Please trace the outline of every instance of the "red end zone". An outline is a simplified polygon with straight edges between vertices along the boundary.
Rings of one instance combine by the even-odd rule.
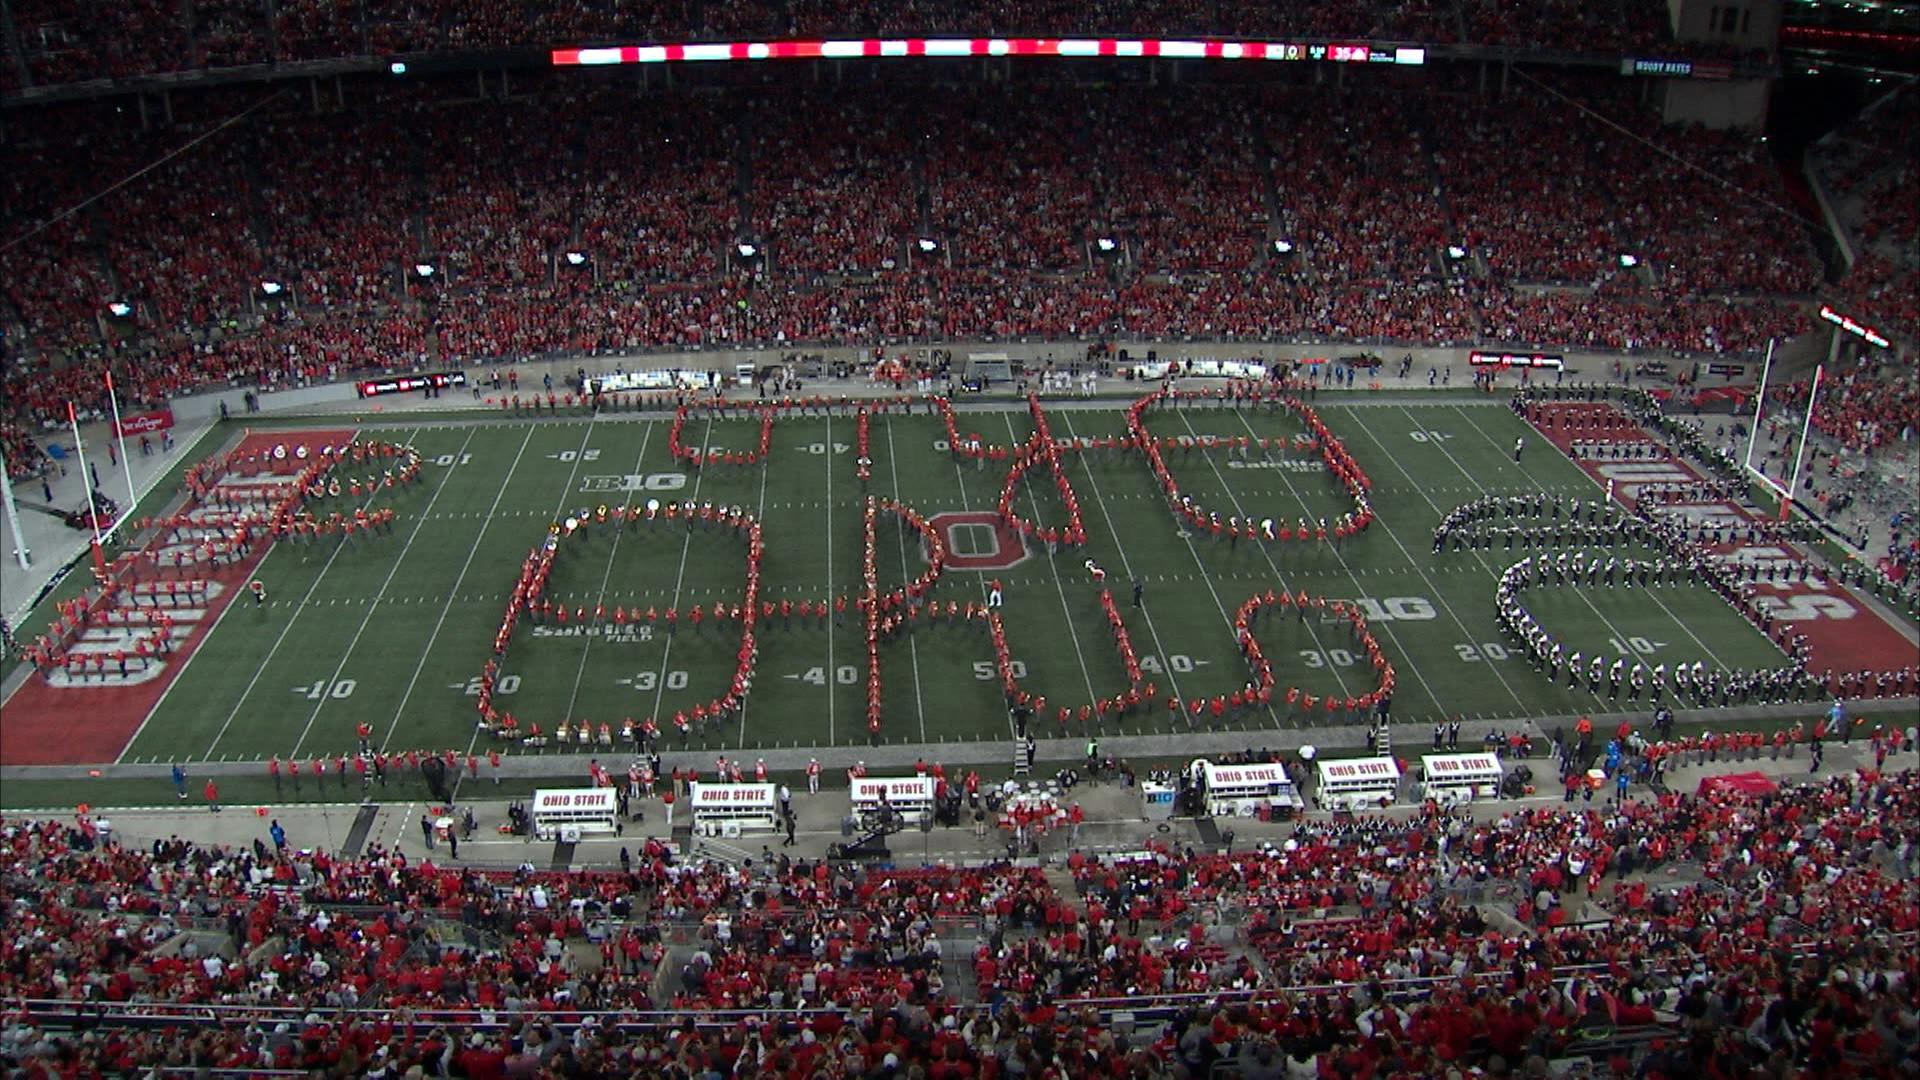
[[[141,681],[121,682],[107,676],[70,680],[34,674],[0,709],[0,765],[73,765],[115,762],[234,599],[245,592],[244,585],[273,544],[263,539],[244,558],[230,565],[190,569],[186,574],[211,586],[191,619],[184,616],[174,625],[172,654],[157,664],[158,673]],[[297,469],[297,448],[304,446],[311,455],[323,446],[339,446],[354,438],[352,429],[248,435],[235,450],[239,455],[269,453],[279,446],[287,447],[287,470]],[[110,632],[121,609],[113,605],[94,613],[80,641],[97,632]],[[150,543],[150,551],[164,542],[164,536]],[[88,597],[98,597],[98,586],[88,589]]]
[[[1837,584],[1810,579],[1806,581],[1758,582],[1759,603],[1770,607],[1778,622],[1805,636],[1813,654],[1807,667],[1813,671],[1901,670],[1916,663],[1916,648],[1871,608]],[[1576,441],[1586,444],[1606,442],[1658,442],[1608,403],[1548,403],[1534,406],[1532,417],[1551,417],[1555,422],[1543,425],[1534,419],[1535,430],[1565,454]],[[1616,501],[1630,506],[1643,485],[1699,482],[1703,476],[1689,463],[1667,452],[1653,459],[1621,461],[1585,457],[1575,463],[1604,486],[1612,481]],[[1763,541],[1754,544],[1736,540],[1707,546],[1714,554],[1762,564],[1806,562],[1795,548]],[[1709,523],[1744,524],[1758,519],[1734,503],[1668,504],[1672,510]],[[1583,418],[1607,415],[1607,424],[1581,423]]]

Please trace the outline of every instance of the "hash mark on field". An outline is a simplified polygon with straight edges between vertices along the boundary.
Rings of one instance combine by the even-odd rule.
[[[1074,616],[1066,598],[1065,587],[1058,571],[1055,553],[1050,550],[1047,557],[1070,637],[1089,695],[1089,701],[1097,701],[1099,696],[1091,681],[1091,677],[1078,636]],[[1031,483],[1022,481],[1033,508],[1035,527],[1044,527],[1041,519],[1039,501]],[[1011,441],[1018,442],[1018,437],[1013,425],[1011,412],[1002,413]]]
[[[329,685],[337,684],[359,641],[377,609],[381,599],[394,579],[408,552],[427,523],[423,512],[399,554],[395,557],[386,577],[344,652],[329,681]],[[297,755],[322,710],[331,699],[330,695],[317,702],[299,738],[294,745],[292,753]],[[443,478],[423,511],[429,511],[445,489],[453,473],[450,469]],[[477,428],[469,433],[457,453],[465,453]]]
[[[913,669],[916,706],[919,718],[920,740],[926,742],[926,717],[917,647],[917,635],[908,634],[908,640]],[[895,502],[901,502],[901,497],[898,472],[899,457],[893,435],[891,419],[887,420],[887,429],[889,462],[893,477]],[[908,568],[906,530],[903,526],[899,531],[899,552],[903,582],[913,580]],[[985,528],[985,526],[971,526],[971,528]]]
[[[1472,631],[1467,629],[1467,623],[1461,620],[1457,611],[1453,611],[1453,605],[1446,600],[1446,594],[1442,594],[1432,579],[1427,577],[1427,571],[1413,559],[1413,553],[1407,551],[1407,546],[1400,541],[1400,536],[1391,528],[1387,528],[1384,531],[1388,537],[1400,551],[1411,567],[1421,575],[1421,580],[1425,580],[1428,586],[1434,595],[1434,599],[1440,603],[1440,607],[1444,607],[1450,618],[1461,633],[1466,635],[1468,640],[1473,640],[1474,636]],[[1380,442],[1380,438],[1379,434],[1375,434],[1371,428],[1366,425],[1356,425],[1366,436],[1372,440],[1374,445],[1380,447],[1380,454],[1384,454],[1393,463],[1395,468],[1400,470],[1400,475],[1416,488],[1419,488],[1419,482],[1413,479],[1413,473],[1407,473],[1407,469],[1400,462],[1400,457],[1396,457],[1390,450],[1386,450],[1386,444]],[[1513,703],[1522,707],[1526,707],[1526,701],[1521,700],[1521,696],[1513,688],[1507,681],[1507,676],[1501,675],[1500,668],[1495,665],[1488,665],[1488,670],[1500,684],[1501,688],[1507,689],[1507,696],[1513,699]],[[1440,504],[1432,502],[1432,496],[1429,496],[1425,490],[1421,490],[1421,498],[1427,499],[1427,504],[1438,513],[1444,513],[1444,511],[1440,511]],[[1498,571],[1494,571],[1486,566],[1484,559],[1476,559],[1488,573],[1492,573],[1496,579],[1500,578]],[[1435,446],[1444,454],[1448,454],[1448,459],[1452,459],[1453,455],[1448,453],[1444,444],[1438,444],[1438,442],[1432,442],[1431,446]],[[1446,705],[1436,698],[1434,698],[1434,703],[1436,703],[1442,712],[1446,711]],[[1375,511],[1375,521],[1379,521],[1382,526],[1386,525],[1379,516],[1379,511]],[[1407,413],[1407,419],[1413,422],[1413,413]],[[1419,427],[1419,423],[1415,422],[1415,427]],[[1404,406],[1401,411],[1405,411]]]
[[[1387,449],[1384,444],[1372,430],[1364,425],[1361,425],[1362,429],[1387,455],[1407,478],[1411,482],[1415,479]],[[1474,479],[1474,474],[1461,465],[1446,448],[1443,442],[1430,442],[1429,445],[1441,451],[1460,473],[1464,477],[1468,479]],[[1474,553],[1474,560],[1480,564],[1485,571],[1498,581],[1501,573],[1488,564],[1476,549]],[[1454,619],[1457,625],[1466,633],[1466,628],[1450,604],[1446,603],[1445,599],[1436,593],[1436,598]],[[1489,664],[1488,669],[1503,686],[1508,686],[1506,681],[1496,665]],[[1434,502],[1431,496],[1422,492],[1422,497],[1435,512],[1444,514],[1438,504]],[[1406,414],[1410,422],[1414,424],[1416,428],[1420,427],[1418,419],[1404,406],[1400,406],[1401,411]],[[1509,693],[1521,707],[1525,709],[1525,703],[1509,687]],[[1469,632],[1468,637],[1472,641],[1472,636]],[[1485,489],[1483,485],[1481,489],[1484,493]],[[1413,557],[1409,555],[1409,560]]]
[[[657,717],[660,713],[667,682],[667,675],[675,635],[669,633],[664,647],[658,677],[655,704],[649,715]],[[674,588],[672,606],[678,608],[685,577],[685,571],[694,533],[690,528],[685,537]],[[708,470],[701,469],[696,472],[694,487],[688,501],[698,500],[698,494]],[[707,445],[712,436],[713,418],[709,413],[705,432],[702,437],[702,445]]]
[[[595,600],[596,612],[604,605],[607,587],[612,575],[620,543],[627,531],[623,528],[616,531],[613,543],[609,552],[607,565]],[[583,644],[581,657],[565,715],[566,720],[571,720],[578,696],[579,689],[595,637],[589,635]],[[634,465],[634,471],[639,473],[654,426],[649,423],[641,441],[641,446]],[[630,508],[633,504],[634,491],[627,491],[623,508]],[[573,486],[571,477],[567,488]]]
[[[1115,524],[1090,462],[1082,455],[1079,454],[1096,501],[1101,508],[1121,560],[1123,572],[1131,579],[1135,577],[1131,561],[1119,539],[1121,532]],[[1142,607],[1141,612],[1153,641],[1156,652],[1162,657],[1170,655],[1158,634],[1150,612]],[[1181,692],[1171,664],[1166,666],[1166,674],[1172,694],[1184,701],[1186,696]],[[1232,621],[1217,593],[1209,581],[1209,591],[1232,633]],[[1070,436],[1077,437],[1070,413],[1062,413]],[[1092,694],[1096,701],[1098,695]]]
[[[1249,517],[1232,488],[1213,461],[1211,455],[1202,455],[1208,462],[1221,486],[1239,516]],[[1281,571],[1270,550],[1263,545],[1260,548],[1261,556],[1283,588],[1289,588],[1287,584],[1288,578]],[[1338,666],[1330,666],[1342,696],[1352,696],[1344,676]],[[1203,572],[1200,576],[1205,577],[1206,566],[1200,555],[1198,547],[1189,540],[1185,542],[1196,564]],[[1320,641],[1318,631],[1314,626],[1308,623],[1308,630],[1317,650],[1324,656],[1326,650]],[[1178,410],[1176,415],[1180,415],[1190,434],[1198,434],[1185,410]],[[1289,478],[1287,484],[1290,493],[1304,508],[1307,504],[1293,488]],[[1240,421],[1251,433],[1252,429],[1247,423],[1244,416],[1239,416]],[[1278,715],[1269,705],[1269,710],[1278,722]],[[1231,630],[1231,616],[1228,623]]]
[[[399,722],[416,684],[422,673],[428,656],[441,631],[453,602],[452,593],[463,582],[487,531],[487,526],[483,525],[476,535],[474,543],[449,594],[448,601],[427,640],[415,669],[402,695],[394,717],[381,743],[383,749],[390,744]],[[521,446],[500,484],[492,508],[496,510],[530,441],[534,429],[530,426]],[[465,684],[455,683],[452,688],[463,689]]]

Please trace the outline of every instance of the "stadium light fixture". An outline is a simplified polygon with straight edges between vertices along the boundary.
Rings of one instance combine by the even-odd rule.
[[[110,314],[118,318],[127,318],[132,312],[132,306],[123,300],[116,300],[108,303],[107,308]]]
[[[1466,258],[1468,253],[1466,249],[1458,245],[1449,245],[1446,250],[1449,258],[1457,261]]]
[[[280,282],[272,280],[263,280],[260,285],[260,289],[263,294],[267,296],[275,296],[279,294],[284,290],[284,286]]]
[[[1283,239],[1277,239],[1273,241],[1273,248],[1276,254],[1283,255],[1291,254],[1294,250],[1294,246],[1290,241]]]
[[[736,251],[741,258],[748,259],[754,258],[759,252],[757,246],[750,242],[742,242],[737,245]]]
[[[937,249],[938,245],[936,241],[930,238],[923,237],[918,240],[918,247],[921,252],[926,253],[931,253]]]
[[[568,264],[574,266],[581,266],[587,261],[587,257],[584,253],[576,251],[569,251],[565,253],[565,258]]]
[[[414,271],[420,278],[425,279],[433,277],[436,272],[436,268],[431,264],[422,262],[415,264]]]
[[[1624,253],[1619,256],[1619,263],[1622,268],[1631,269],[1639,266],[1639,260],[1635,255]]]

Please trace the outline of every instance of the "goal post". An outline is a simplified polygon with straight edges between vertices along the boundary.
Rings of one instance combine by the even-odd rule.
[[[1781,519],[1785,520],[1790,516],[1795,492],[1800,489],[1800,476],[1804,464],[1811,423],[1817,403],[1824,369],[1824,364],[1815,368],[1804,415],[1795,449],[1788,487],[1781,504]]]
[[[1795,494],[1799,490],[1813,415],[1824,374],[1824,365],[1816,366],[1802,413],[1795,415],[1791,406],[1785,409],[1786,415],[1769,415],[1769,392],[1772,387],[1771,374],[1775,345],[1770,339],[1759,382],[1755,389],[1755,400],[1748,440],[1740,465],[1747,476],[1775,495],[1779,502],[1779,515],[1783,520],[1791,515]],[[1763,427],[1784,421],[1790,437],[1777,476],[1770,474],[1766,466],[1767,454],[1758,446]]]

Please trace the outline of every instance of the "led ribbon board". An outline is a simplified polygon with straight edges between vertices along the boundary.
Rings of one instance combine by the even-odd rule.
[[[1165,39],[1068,38],[865,38],[861,39],[754,42],[687,43],[554,49],[550,57],[554,66],[603,66],[632,64],[799,59],[1027,57],[1096,58],[1100,57],[1296,61],[1424,65],[1425,47],[1316,43]]]

